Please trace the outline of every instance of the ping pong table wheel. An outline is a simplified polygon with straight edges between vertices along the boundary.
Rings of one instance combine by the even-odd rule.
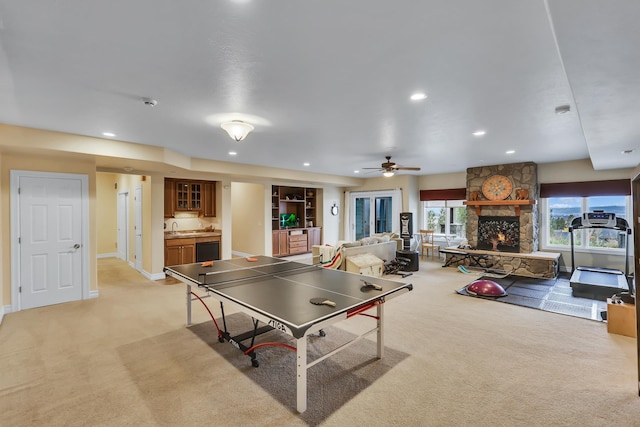
[[[225,340],[223,336],[219,336],[218,339],[218,340],[220,343],[224,343]]]
[[[322,329],[321,328],[318,332],[319,336],[321,337],[325,337],[326,335],[325,331]]]
[[[258,366],[259,368],[259,361],[256,359],[252,359],[251,362],[253,367],[257,368]]]

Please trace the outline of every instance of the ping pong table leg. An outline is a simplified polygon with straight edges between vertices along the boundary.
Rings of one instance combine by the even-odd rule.
[[[377,356],[379,359],[383,357],[384,349],[384,317],[383,319],[384,313],[384,304],[378,304],[377,307]]]
[[[186,297],[187,311],[186,309],[187,315],[187,325],[191,325],[192,316],[191,313],[191,303],[192,299],[191,292],[191,285],[187,284],[186,287]]]
[[[297,339],[296,347],[297,365],[297,384],[296,388],[297,392],[297,411],[301,413],[305,412],[307,408],[307,336],[302,337]]]

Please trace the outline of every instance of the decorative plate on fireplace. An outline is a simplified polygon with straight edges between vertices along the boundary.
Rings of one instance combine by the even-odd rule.
[[[493,175],[485,180],[482,186],[482,192],[485,197],[489,200],[504,200],[509,197],[513,189],[513,185],[511,181],[508,177],[500,175]]]

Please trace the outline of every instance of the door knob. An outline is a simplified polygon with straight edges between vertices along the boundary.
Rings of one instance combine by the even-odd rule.
[[[75,243],[73,247],[74,249],[78,249],[80,248],[80,244],[76,243],[76,245]]]

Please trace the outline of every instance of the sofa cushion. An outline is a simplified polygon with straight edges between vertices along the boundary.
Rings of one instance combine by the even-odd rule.
[[[358,241],[354,241],[356,242],[352,242],[344,243],[342,246],[342,247],[347,248],[358,247],[362,245],[362,242]]]
[[[364,246],[378,243],[377,238],[370,237],[367,237],[360,239],[360,241],[362,244]]]

